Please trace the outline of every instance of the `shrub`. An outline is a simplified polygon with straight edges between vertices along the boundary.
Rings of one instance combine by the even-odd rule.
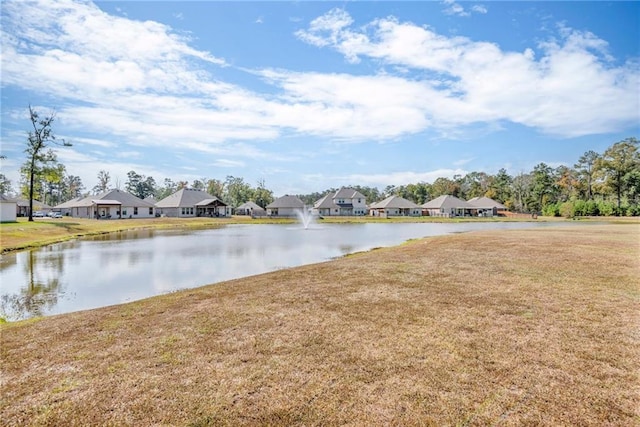
[[[567,218],[573,218],[575,215],[575,210],[574,203],[569,201],[561,204],[559,208],[559,212],[562,217]]]

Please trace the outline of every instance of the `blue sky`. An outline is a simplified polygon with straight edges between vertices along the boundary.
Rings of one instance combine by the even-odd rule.
[[[2,1],[2,89],[1,100],[2,172],[17,186],[29,122],[27,111],[29,103],[43,113],[56,109],[55,134],[73,143],[73,147],[56,150],[68,173],[80,176],[88,190],[96,184],[97,171],[104,169],[123,186],[129,169],[155,178],[157,182],[236,176],[255,186],[260,179],[278,196],[311,192],[354,184],[379,187],[407,184],[476,171],[494,173],[503,168],[513,175],[529,171],[538,163],[573,165],[586,150],[603,151],[614,142],[640,134],[640,2],[435,2],[238,2],[192,1],[85,2],[81,1]]]

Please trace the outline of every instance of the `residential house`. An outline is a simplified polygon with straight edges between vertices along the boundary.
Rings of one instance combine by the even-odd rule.
[[[183,188],[157,202],[155,206],[159,215],[171,217],[185,217],[208,216],[225,217],[230,215],[231,208],[218,198],[200,190]]]
[[[17,205],[15,199],[10,198],[7,196],[0,194],[0,222],[15,222],[17,215]]]
[[[306,208],[303,202],[296,196],[285,195],[277,199],[273,202],[266,206],[267,216],[288,217],[296,217],[299,213],[303,213]]]
[[[501,211],[506,211],[507,209],[504,205],[490,198],[486,197],[476,197],[469,200],[468,199],[468,203],[473,206],[476,210],[473,212],[478,216],[483,216],[487,217],[498,216]]]
[[[238,206],[235,210],[236,215],[246,215],[254,217],[259,216],[266,216],[266,210],[258,205],[252,201],[248,201]]]
[[[323,216],[343,216],[366,215],[367,211],[366,197],[361,193],[351,188],[342,188],[334,193],[329,193],[315,203],[312,210],[312,214]]]
[[[434,199],[421,205],[427,215],[437,217],[447,217],[468,216],[472,214],[472,210],[475,208],[467,202],[452,195],[442,195]]]
[[[29,212],[29,200],[20,198],[13,199],[15,200],[17,210],[16,215],[20,217],[28,216]],[[34,199],[33,202],[33,212],[42,212],[46,215],[47,213],[51,211],[52,207],[51,206]]]
[[[420,216],[422,211],[420,207],[413,202],[398,196],[392,195],[381,201],[373,204],[369,206],[369,212],[371,216],[389,217],[390,216]]]
[[[149,218],[155,216],[155,209],[154,205],[139,198],[125,191],[115,189],[97,195],[93,195],[82,198],[77,198],[66,202],[56,206],[54,210],[59,211],[63,214],[78,218],[112,219],[133,218]]]

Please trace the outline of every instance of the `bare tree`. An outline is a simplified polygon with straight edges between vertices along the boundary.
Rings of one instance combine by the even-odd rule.
[[[52,131],[52,124],[55,118],[55,113],[53,112],[48,116],[41,118],[37,112],[29,104],[30,120],[34,129],[28,132],[28,142],[25,151],[28,155],[29,173],[29,204],[28,221],[33,221],[33,192],[35,175],[38,169],[38,165],[45,160],[45,154],[44,150],[51,144],[63,146],[71,146],[71,144],[62,140],[58,141]]]

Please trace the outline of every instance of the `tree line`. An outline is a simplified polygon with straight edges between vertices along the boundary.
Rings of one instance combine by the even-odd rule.
[[[432,183],[421,182],[398,186],[388,185],[382,191],[375,187],[352,185],[348,186],[362,193],[370,204],[392,195],[398,195],[420,205],[441,195],[452,195],[465,200],[485,196],[504,204],[510,211],[554,216],[595,215],[640,215],[640,142],[634,136],[612,144],[602,153],[587,150],[572,167],[563,165],[555,168],[541,162],[530,171],[512,176],[503,168],[494,175],[476,171],[450,178],[440,177]],[[26,150],[27,158],[20,170],[19,194],[31,201],[36,199],[53,206],[78,197],[101,193],[114,189],[122,189],[142,199],[151,197],[160,200],[183,188],[201,190],[219,198],[234,208],[247,201],[253,201],[263,208],[274,200],[273,192],[266,187],[263,179],[253,186],[240,177],[228,176],[223,180],[203,177],[192,181],[175,181],[167,178],[159,185],[153,177],[140,174],[132,170],[127,173],[127,179],[123,184],[118,179],[112,180],[109,171],[100,170],[97,175],[98,184],[87,192],[80,177],[68,173],[51,148],[51,144],[71,146],[64,141],[57,141],[52,131],[53,114],[42,118],[30,107],[30,117],[33,129],[28,134]],[[327,194],[336,192],[338,188],[330,188],[324,191],[297,195],[306,205],[311,205]],[[0,193],[13,194],[12,182],[0,173]]]
[[[365,195],[368,202],[376,202],[392,195],[397,195],[420,205],[441,195],[451,195],[466,200],[476,197],[488,197],[505,205],[511,212],[536,213],[548,216],[624,215],[633,216],[640,215],[640,143],[634,136],[613,144],[601,154],[591,150],[584,153],[572,167],[563,165],[555,168],[541,162],[528,172],[522,172],[514,176],[501,169],[494,175],[476,171],[463,175],[457,175],[452,178],[440,177],[432,183],[422,182],[399,186],[388,185],[383,191],[371,187],[350,186]],[[311,204],[327,194],[337,191],[334,187],[321,192],[298,195],[306,204]]]

